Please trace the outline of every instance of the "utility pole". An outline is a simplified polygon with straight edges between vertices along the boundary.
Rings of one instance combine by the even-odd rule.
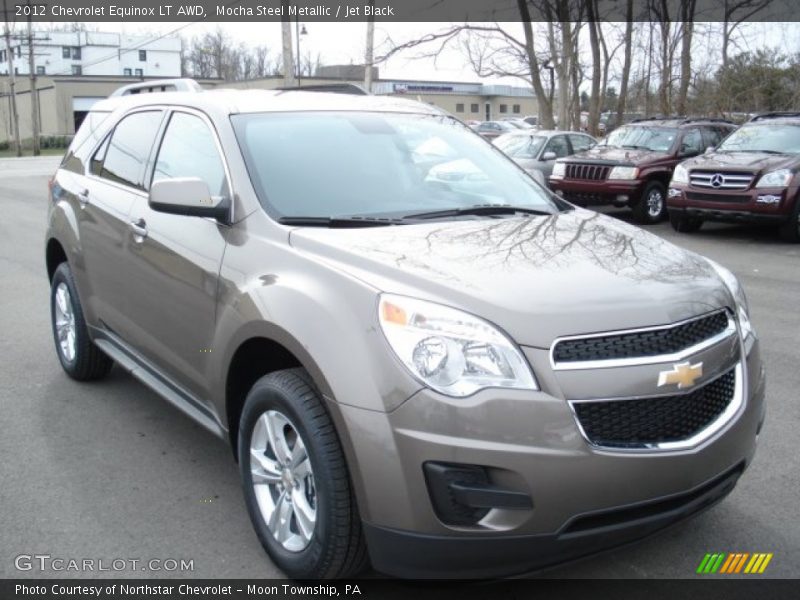
[[[367,33],[365,59],[365,70],[364,85],[367,92],[372,93],[373,66],[374,60],[374,38],[375,24],[374,11],[371,11],[367,21]],[[370,0],[369,3],[370,8],[374,8],[374,0]]]
[[[295,85],[295,78],[292,45],[292,41],[291,22],[289,12],[290,0],[281,0],[282,12],[281,22],[282,34],[282,54],[283,64],[284,86],[291,87]]]
[[[22,151],[19,130],[19,120],[17,110],[15,91],[15,77],[11,44],[11,35],[8,18],[6,0],[3,0],[3,6],[5,18],[5,24],[4,35],[5,39],[8,68],[8,80],[10,91],[10,97],[13,138],[17,156],[22,156]]]
[[[29,75],[29,87],[31,99],[32,146],[32,151],[34,156],[38,156],[40,152],[39,102],[34,54],[34,43],[31,10],[28,15],[27,30],[28,57]],[[31,5],[29,0],[28,6]]]

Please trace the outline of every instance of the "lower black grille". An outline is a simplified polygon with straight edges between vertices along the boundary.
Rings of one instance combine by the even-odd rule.
[[[685,193],[688,200],[709,202],[735,203],[742,204],[750,203],[751,197],[747,195],[719,193],[718,194],[695,192],[689,191]]]
[[[566,163],[566,177],[570,179],[595,180],[605,180],[607,177],[611,167],[604,165],[598,165],[574,163]]]
[[[583,431],[590,442],[599,446],[624,448],[639,447],[668,442],[678,442],[691,437],[706,428],[722,414],[733,399],[735,388],[735,368],[727,373],[693,392],[683,395],[622,400],[579,402],[574,403],[574,409]]]
[[[598,205],[604,205],[613,203],[615,197],[612,195],[603,193],[585,192],[580,192],[562,191],[562,196],[566,201],[583,206]]]
[[[553,358],[556,363],[606,360],[656,356],[678,352],[700,343],[724,331],[728,325],[728,316],[724,310],[669,327],[591,337],[564,340],[557,342],[553,350]]]

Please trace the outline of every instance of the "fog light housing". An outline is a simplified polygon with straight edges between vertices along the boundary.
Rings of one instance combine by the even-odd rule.
[[[563,198],[564,196],[564,194],[562,190],[557,190],[554,192],[558,197]]]
[[[673,198],[680,197],[681,195],[681,190],[679,189],[670,187],[668,190],[668,196],[669,198]]]
[[[759,204],[775,205],[780,204],[781,200],[781,196],[772,194],[763,194],[757,196],[756,202]]]

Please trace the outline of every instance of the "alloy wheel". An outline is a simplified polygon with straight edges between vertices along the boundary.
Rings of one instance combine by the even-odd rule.
[[[57,336],[59,350],[65,360],[70,363],[75,360],[76,352],[76,335],[75,316],[70,293],[66,284],[62,282],[58,285],[55,295],[55,325]]]

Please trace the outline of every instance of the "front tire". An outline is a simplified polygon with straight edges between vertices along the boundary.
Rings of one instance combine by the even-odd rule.
[[[670,223],[672,227],[676,232],[687,233],[692,233],[697,231],[703,226],[703,220],[695,217],[689,217],[683,214],[674,212],[670,212],[669,217]]]
[[[68,263],[64,262],[57,267],[51,280],[51,323],[58,357],[64,371],[72,378],[79,381],[87,381],[101,379],[108,374],[113,364],[112,360],[94,345],[89,335],[82,308],[72,273]]]
[[[289,369],[271,373],[259,379],[248,394],[241,417],[238,441],[238,455],[247,508],[259,539],[273,562],[292,579],[351,578],[366,567],[367,557],[361,522],[350,482],[344,455],[336,432],[320,396],[304,369]]]
[[[658,181],[650,181],[645,187],[640,199],[633,207],[634,216],[637,222],[644,224],[655,224],[661,221],[665,218],[667,213],[666,202],[666,192],[664,184]]]

